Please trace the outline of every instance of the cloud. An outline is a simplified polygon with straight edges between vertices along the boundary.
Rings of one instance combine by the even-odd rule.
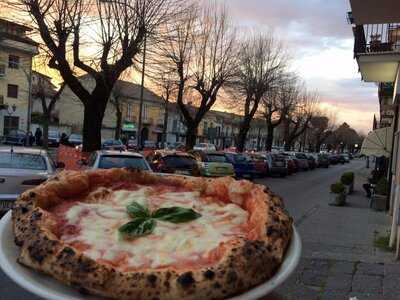
[[[234,21],[245,27],[255,28],[259,30],[273,30],[278,37],[286,44],[293,59],[293,70],[303,78],[308,88],[319,92],[322,105],[337,111],[338,122],[347,122],[357,129],[368,133],[372,123],[373,115],[378,113],[377,85],[362,83],[357,64],[353,57],[353,48],[354,40],[351,27],[346,21],[346,13],[350,10],[348,0],[238,0],[224,0],[232,13]]]

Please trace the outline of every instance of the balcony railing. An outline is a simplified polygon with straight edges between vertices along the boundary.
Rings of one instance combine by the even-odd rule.
[[[354,52],[356,57],[360,54],[372,53],[393,52],[400,52],[400,23],[393,23],[389,24],[378,24],[356,25],[353,29],[355,39]]]

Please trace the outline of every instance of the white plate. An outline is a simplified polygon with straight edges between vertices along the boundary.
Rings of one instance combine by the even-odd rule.
[[[86,299],[99,300],[99,297],[89,296],[84,296],[71,287],[62,284],[52,278],[20,265],[16,262],[20,249],[14,244],[14,236],[12,231],[11,210],[0,221],[0,266],[5,273],[14,281],[23,288],[40,297],[50,300],[77,300]],[[295,269],[300,259],[301,251],[301,240],[295,228],[294,233],[291,243],[287,252],[283,263],[277,273],[268,281],[252,289],[241,295],[232,298],[229,300],[253,300],[258,299],[270,293],[286,280]]]

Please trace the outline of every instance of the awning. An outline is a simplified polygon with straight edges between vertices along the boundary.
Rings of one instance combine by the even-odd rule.
[[[369,133],[367,137],[364,140],[361,149],[361,153],[367,156],[371,156],[382,157],[380,156],[390,157],[391,155],[393,136],[393,127],[387,127],[383,128],[377,129]]]

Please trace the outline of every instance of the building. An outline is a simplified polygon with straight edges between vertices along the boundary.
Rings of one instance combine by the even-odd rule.
[[[32,73],[32,58],[38,54],[38,44],[28,37],[28,33],[32,30],[28,27],[4,19],[0,19],[0,104],[2,109],[0,111],[0,135],[6,135],[10,130],[17,129],[27,131],[30,127],[30,117],[31,101],[30,97]]]
[[[102,135],[103,139],[107,139],[114,138],[116,129],[117,119],[117,113],[120,109],[122,116],[122,134],[129,138],[137,138],[137,133],[140,97],[140,85],[120,80],[115,85],[115,86],[106,109],[103,121]],[[163,130],[165,105],[162,99],[151,91],[145,88],[144,93],[144,102],[142,116],[143,125],[141,134],[143,141],[151,140],[156,142],[161,141]],[[59,113],[59,127],[68,128],[70,132],[81,133],[83,125],[83,114],[84,108],[82,103],[76,95],[67,87],[61,93],[57,106]],[[91,76],[85,75],[80,79],[84,86],[89,90],[94,89],[95,83]]]
[[[105,112],[103,122],[102,139],[115,138],[118,109],[121,113],[122,125],[122,135],[128,138],[136,139],[138,125],[140,90],[140,85],[118,80],[115,86]],[[206,142],[215,144],[219,148],[228,148],[235,145],[236,138],[239,131],[241,116],[236,114],[216,111],[209,111],[199,125],[197,142]],[[145,87],[144,93],[141,140],[155,142],[159,144],[163,141],[165,112],[166,104],[163,99]],[[61,94],[60,98],[57,102],[54,115],[58,120],[58,125],[61,131],[68,133],[81,133],[83,124],[83,104],[67,86]],[[170,144],[177,142],[185,142],[186,128],[184,121],[177,103],[168,103],[168,116],[166,132],[166,142]],[[248,148],[254,149],[265,144],[266,133],[264,123],[260,120],[255,120],[249,133],[249,139]],[[94,81],[89,75],[81,76],[81,82],[89,90],[94,88]],[[34,104],[34,112],[40,111],[39,104],[35,99]],[[191,106],[189,110],[194,111],[197,107]],[[42,75],[41,80],[48,80]],[[38,76],[36,72],[34,78]]]
[[[400,198],[400,155],[400,151],[398,135],[400,128],[398,120],[399,112],[400,88],[400,2],[397,0],[350,0],[351,7],[352,11],[348,14],[348,19],[352,25],[355,39],[354,48],[354,56],[358,64],[362,79],[367,82],[376,82],[379,86],[380,120],[380,127],[392,126],[393,141],[392,154],[390,158],[390,165],[388,177],[391,184],[391,196],[388,205],[393,216],[390,244],[393,246],[396,240],[398,251],[400,246],[399,214]]]

